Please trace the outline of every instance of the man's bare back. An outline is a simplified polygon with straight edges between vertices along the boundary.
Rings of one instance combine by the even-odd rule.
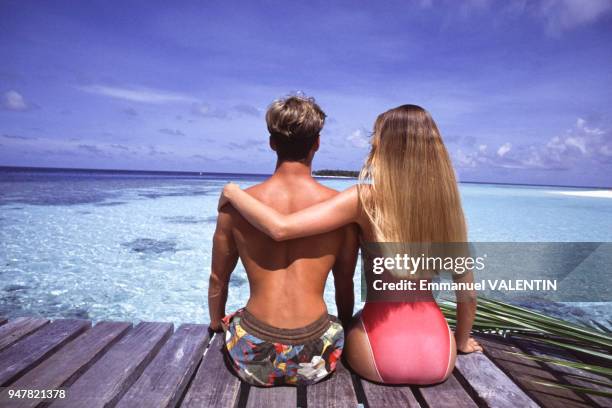
[[[354,226],[345,227],[325,234],[277,243],[252,226],[235,210],[229,206],[223,209],[231,221],[232,234],[241,260],[246,269],[250,286],[250,298],[246,306],[250,313],[269,325],[281,328],[294,328],[306,326],[328,312],[323,297],[326,280],[331,269],[350,269],[350,257],[355,256],[356,234]],[[292,213],[328,199],[339,192],[319,184],[309,175],[286,175],[277,173],[268,180],[247,190],[249,194],[284,214]],[[352,279],[352,274],[341,279]],[[343,250],[353,252],[344,255]],[[339,272],[347,274],[348,270]]]
[[[215,331],[225,330],[225,348],[236,374],[246,382],[257,386],[312,384],[321,380],[334,370],[344,347],[344,327],[350,323],[354,304],[353,281],[357,252],[357,225],[350,225],[328,233],[292,241],[276,242],[251,226],[234,208],[221,202],[213,241],[211,271],[208,290],[208,307],[210,315],[210,328]],[[313,158],[319,148],[320,138],[326,115],[313,98],[302,96],[290,96],[273,101],[265,115],[270,147],[277,155],[275,173],[270,179],[247,190],[250,195],[286,215],[304,209],[331,198],[338,193],[317,183],[311,176]],[[230,277],[240,257],[247,272],[251,292],[245,309],[226,317],[226,307]],[[325,284],[331,269],[333,273],[339,321],[328,315],[326,304],[323,297]]]

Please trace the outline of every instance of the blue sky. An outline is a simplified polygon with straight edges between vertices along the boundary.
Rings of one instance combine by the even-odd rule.
[[[358,169],[366,156],[372,124],[377,114],[403,103],[416,103],[428,109],[437,121],[461,180],[572,185],[612,186],[612,1],[602,0],[488,1],[428,1],[384,2],[256,2],[174,2],[42,2],[2,1],[0,12],[0,165],[272,173],[276,157],[269,149],[263,112],[276,97],[299,91],[315,97],[329,116],[313,168]]]

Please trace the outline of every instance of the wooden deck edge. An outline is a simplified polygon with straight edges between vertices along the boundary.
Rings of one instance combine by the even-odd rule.
[[[561,348],[554,346],[533,344],[529,345],[525,344],[528,340],[516,339],[510,337],[509,340],[513,345],[525,354],[533,356],[544,355],[575,362],[583,362],[575,354]],[[577,369],[573,370],[561,371],[562,368],[556,369],[552,363],[548,363],[532,360],[539,364],[541,367],[549,372],[557,379],[559,383],[571,386],[582,386],[573,382],[567,377],[574,375],[580,375],[580,370]],[[574,393],[583,398],[586,402],[595,406],[601,406],[612,407],[612,398],[607,398],[573,390]],[[602,381],[606,381],[605,377],[587,373],[591,378]],[[595,384],[591,387],[603,391],[607,391],[610,389],[599,385]],[[536,352],[540,349],[541,353]]]
[[[562,403],[554,400],[559,399],[568,398],[565,403],[576,406],[585,406],[590,401],[584,398],[582,394],[574,392],[570,390],[559,390],[558,393],[552,393],[552,389],[528,381],[535,375],[532,370],[539,370],[544,374],[550,376],[559,384],[565,383],[556,373],[544,364],[534,360],[524,360],[525,369],[522,371],[514,371],[505,366],[508,364],[519,364],[518,357],[508,356],[509,360],[504,363],[499,361],[499,357],[494,356],[487,348],[486,342],[497,342],[502,344],[507,347],[512,347],[521,352],[528,354],[509,338],[493,335],[479,336],[482,339],[485,353],[494,364],[503,372],[527,395],[534,401],[542,406],[552,406]]]
[[[483,347],[485,355],[503,372],[513,380],[513,381],[519,388],[533,399],[534,399],[532,392],[524,387],[523,384],[514,380],[514,374],[508,370],[502,365],[490,354],[486,347]],[[507,343],[509,343],[508,339],[504,337],[497,335],[481,334],[473,336],[478,340],[479,337],[484,338],[491,336],[498,340],[502,340]]]
[[[10,385],[27,372],[31,370],[39,365],[64,346],[91,328],[91,321],[82,319],[58,319],[50,323],[43,325],[44,329],[40,329],[33,332],[33,334],[25,336],[13,345],[2,350],[3,354],[10,352],[16,355],[22,353],[24,357],[21,364],[16,364],[12,366],[12,371],[5,372],[4,376],[0,382],[5,387]],[[41,338],[41,334],[47,334],[48,338]],[[28,350],[22,349],[26,345],[31,346]],[[40,344],[35,344],[37,340]]]
[[[50,319],[19,317],[18,318],[8,321],[8,319],[5,325],[0,326],[0,346],[0,351],[5,349],[11,346],[17,342],[33,334],[52,321]]]
[[[208,351],[214,338],[217,333],[213,332],[207,324],[208,330],[207,339],[198,362],[194,365],[193,371],[188,379],[184,388],[181,392],[176,401],[176,407],[181,407],[190,388],[192,384],[196,377],[198,371],[200,367],[204,360],[204,357]]]
[[[452,375],[453,375],[476,404],[479,407],[489,407],[489,404],[481,397],[477,391],[461,373],[456,367],[453,370]]]
[[[536,348],[515,339],[486,334],[475,334],[475,338],[483,340],[484,354],[460,357],[452,374],[452,384],[447,384],[455,394],[460,396],[456,405],[447,405],[452,397],[441,398],[433,394],[445,392],[444,384],[424,387],[420,386],[388,386],[379,384],[372,387],[364,387],[364,380],[347,368],[341,384],[332,384],[339,381],[338,371],[328,383],[319,384],[317,390],[310,387],[279,387],[259,389],[241,381],[231,387],[236,391],[233,399],[226,401],[228,408],[276,406],[302,406],[315,407],[322,401],[327,401],[332,407],[348,407],[357,404],[363,407],[378,407],[393,401],[401,403],[405,406],[422,408],[443,406],[472,407],[510,407],[512,402],[523,403],[527,406],[544,406],[551,407],[556,398],[543,397],[539,388],[530,386],[530,379],[535,378],[528,369],[524,370],[518,356],[509,354],[515,358],[505,358],[504,351],[519,351],[528,355],[539,355]],[[172,401],[173,406],[182,406],[209,353],[218,352],[213,346],[220,346],[223,341],[223,333],[207,333],[200,356],[190,369]],[[134,370],[133,377],[124,383],[125,389],[118,393],[109,402],[113,404],[120,402],[179,329],[170,328],[163,336],[147,358]],[[90,320],[82,320],[90,323],[53,347],[20,373],[10,383],[17,381],[92,328]],[[576,386],[566,378],[571,372],[559,370],[547,363],[529,359],[529,366],[548,381]],[[68,387],[76,381],[126,335],[133,329],[132,325],[109,343],[79,370],[63,381],[61,387]],[[606,401],[580,392],[574,392],[578,398],[550,389],[550,396],[555,396],[559,402],[566,397],[567,406],[611,406]],[[47,323],[21,336],[15,343],[31,344],[35,336],[28,340],[36,332],[40,338],[45,335],[38,330],[49,325]],[[341,390],[348,387],[353,398],[344,397]],[[223,366],[220,356],[215,356],[217,370]],[[0,328],[13,320],[0,318]],[[498,345],[488,350],[486,342]],[[499,398],[505,391],[509,393],[509,398]],[[217,378],[217,383],[226,384],[226,380]],[[550,351],[544,354],[562,358]],[[51,324],[61,321],[66,319],[55,319]],[[310,398],[315,394],[322,394],[314,399]],[[479,375],[479,367],[485,368]],[[219,377],[219,373],[209,373]]]
[[[464,388],[468,383],[478,396],[478,399],[473,399],[478,403],[484,402],[489,406],[493,405],[497,407],[512,407],[516,406],[529,407],[539,407],[530,394],[526,392],[506,371],[501,369],[494,361],[485,354],[480,352],[458,355],[455,367],[459,374],[457,378],[463,377],[466,381]]]

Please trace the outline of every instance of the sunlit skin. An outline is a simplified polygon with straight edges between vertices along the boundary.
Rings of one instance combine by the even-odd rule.
[[[361,241],[376,242],[382,239],[388,242],[465,242],[467,236],[464,218],[453,170],[446,150],[434,121],[426,111],[415,105],[404,105],[379,115],[375,125],[371,148],[366,164],[372,183],[352,187],[326,201],[292,213],[280,212],[244,192],[235,184],[226,184],[219,202],[220,210],[228,201],[255,227],[276,241],[280,242],[329,232],[347,224],[358,224]],[[476,311],[476,297],[473,291],[457,291],[457,320],[455,332],[450,345],[450,356],[444,380],[452,371],[458,350],[464,353],[479,352],[483,349],[470,335]],[[346,337],[345,356],[353,369],[362,376],[373,381],[383,381],[379,374],[362,324],[354,323]],[[473,279],[472,271],[452,277],[456,282],[471,283]]]
[[[228,201],[243,214],[248,221],[276,241],[292,240],[313,234],[319,234],[334,230],[344,225],[355,223],[359,226],[359,233],[366,242],[375,240],[368,217],[360,209],[357,187],[352,187],[326,201],[290,214],[283,214],[264,204],[240,189],[238,185],[230,183],[225,186],[218,205],[223,208]],[[376,373],[363,328],[359,325],[352,324],[346,335],[344,354],[353,369],[365,378],[375,381],[381,381]],[[471,302],[459,302],[457,309],[457,321],[452,348],[451,365],[454,366],[457,349],[462,353],[481,352],[483,347],[473,338],[469,336],[473,322],[475,304]],[[470,273],[466,273],[456,282],[472,282],[474,276]]]
[[[250,289],[250,297],[245,307],[261,321],[278,328],[297,328],[306,326],[328,312],[322,295],[329,272],[333,271],[339,317],[344,325],[349,322],[353,313],[354,295],[353,280],[358,246],[356,226],[342,226],[322,233],[290,240],[275,241],[254,227],[229,205],[220,210],[213,242],[212,267],[209,290],[210,327],[214,330],[221,330],[221,320],[224,315],[230,275],[240,257],[247,273]],[[335,190],[322,186],[311,177],[310,164],[318,143],[305,162],[279,162],[274,175],[264,182],[246,190],[245,194],[269,206],[280,214],[289,214],[327,200],[338,194]]]

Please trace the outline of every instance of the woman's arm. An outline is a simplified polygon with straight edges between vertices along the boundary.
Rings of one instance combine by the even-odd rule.
[[[458,290],[456,293],[456,320],[455,337],[457,348],[460,352],[467,353],[478,351],[483,352],[482,346],[474,339],[470,335],[477,310],[477,300],[475,291],[471,290]],[[469,271],[461,275],[453,277],[454,282],[473,283],[473,273]]]
[[[230,183],[224,187],[223,193],[220,199],[219,206],[223,206],[226,199],[237,210],[254,226],[276,241],[281,241],[319,234],[331,231],[349,223],[358,221],[358,197],[357,188],[354,186],[327,200],[307,208],[288,215],[282,214],[243,191],[236,184]]]

